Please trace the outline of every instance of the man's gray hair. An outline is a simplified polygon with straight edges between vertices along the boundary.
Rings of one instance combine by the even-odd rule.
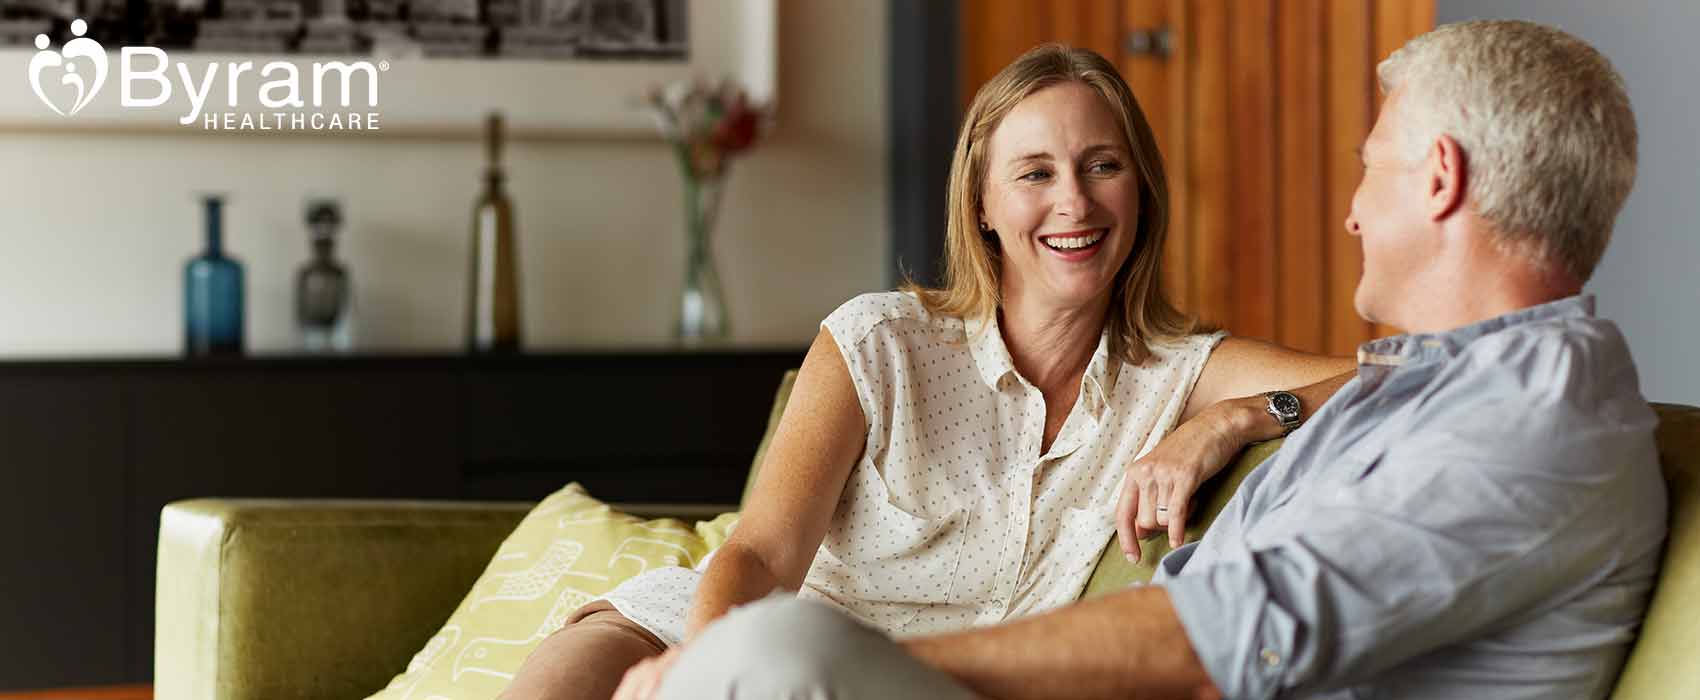
[[[1496,229],[1500,244],[1529,253],[1542,265],[1557,265],[1586,282],[1605,252],[1616,216],[1635,182],[1638,140],[1636,123],[1622,79],[1604,56],[1585,42],[1556,29],[1525,21],[1473,21],[1444,25],[1414,39],[1378,65],[1377,73],[1383,93],[1404,87],[1405,133],[1397,135],[1406,161],[1418,160],[1442,133],[1459,143],[1466,163],[1467,204]]]

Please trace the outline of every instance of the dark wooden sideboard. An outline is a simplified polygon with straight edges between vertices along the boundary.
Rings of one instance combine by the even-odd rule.
[[[650,350],[603,349],[505,357],[429,356],[269,357],[205,361],[162,359],[0,361],[0,478],[4,479],[0,524],[6,543],[0,581],[0,627],[11,641],[0,656],[0,690],[145,681],[152,672],[154,569],[160,508],[172,501],[192,497],[383,498],[535,500],[573,480],[607,501],[652,503],[736,503],[782,372],[801,363],[803,349]]]

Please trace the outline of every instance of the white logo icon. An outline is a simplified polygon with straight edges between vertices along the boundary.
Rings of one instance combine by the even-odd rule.
[[[29,63],[30,83],[35,95],[57,113],[63,116],[74,115],[89,103],[103,86],[107,75],[108,63],[106,52],[97,41],[83,36],[87,31],[87,23],[79,17],[72,22],[71,31],[76,38],[66,43],[61,52],[48,50],[49,38],[44,34],[38,34],[35,38],[35,45],[38,50]],[[63,110],[48,97],[42,88],[42,72],[49,67],[61,67],[63,72],[58,83],[76,88],[76,97],[68,112]],[[94,73],[92,85],[86,84],[83,76],[77,72],[78,64],[71,59],[86,58],[93,64]]]

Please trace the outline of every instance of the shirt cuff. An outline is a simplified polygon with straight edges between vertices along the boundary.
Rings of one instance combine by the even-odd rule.
[[[1275,697],[1279,690],[1288,685],[1288,669],[1293,658],[1298,624],[1292,615],[1271,600],[1268,589],[1249,557],[1243,562],[1215,562],[1166,577],[1159,583],[1166,591],[1196,655],[1223,696],[1240,700],[1261,700]]]

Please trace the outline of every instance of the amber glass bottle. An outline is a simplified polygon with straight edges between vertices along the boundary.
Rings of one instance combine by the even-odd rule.
[[[488,163],[484,178],[486,187],[473,207],[467,323],[467,348],[473,353],[511,353],[519,351],[521,342],[519,290],[516,242],[512,205],[503,188],[504,177],[501,162],[503,120],[500,114],[493,113],[487,119],[485,139]]]

